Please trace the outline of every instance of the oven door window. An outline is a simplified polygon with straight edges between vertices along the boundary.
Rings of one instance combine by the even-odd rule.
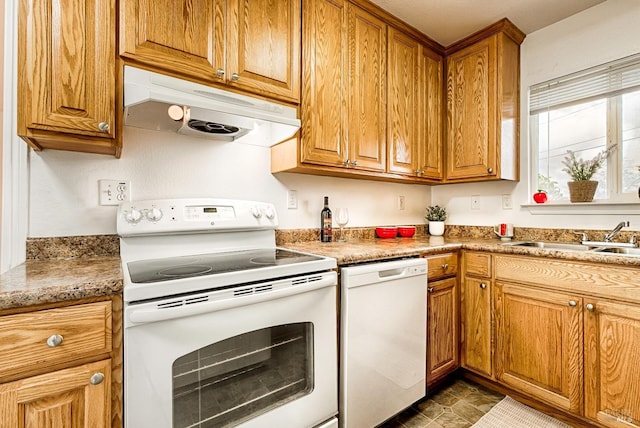
[[[309,323],[297,323],[277,326],[253,331],[206,346],[176,359],[172,366],[173,386],[173,428],[200,428],[232,426],[306,395],[313,391],[313,325]]]

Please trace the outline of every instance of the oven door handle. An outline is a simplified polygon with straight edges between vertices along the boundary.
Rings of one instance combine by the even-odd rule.
[[[277,289],[248,295],[233,296],[233,293],[229,298],[182,305],[182,306],[159,308],[157,303],[148,303],[129,306],[126,310],[125,328],[137,324],[143,324],[220,311],[237,307],[245,306],[305,293],[331,286],[337,286],[337,275],[335,271],[322,273],[322,278],[311,282],[305,282],[299,285],[292,285]],[[278,282],[273,282],[273,287],[277,288]]]

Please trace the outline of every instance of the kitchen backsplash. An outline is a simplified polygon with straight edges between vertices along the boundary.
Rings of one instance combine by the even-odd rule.
[[[34,260],[66,259],[104,257],[119,257],[119,235],[93,235],[89,236],[55,237],[45,238],[28,238],[26,244],[27,251],[26,260]],[[517,241],[528,240],[536,240],[566,242],[580,242],[580,236],[574,232],[586,232],[590,240],[602,241],[604,236],[610,230],[562,229],[515,227],[513,240]],[[473,226],[445,225],[445,236],[449,238],[484,239],[498,239],[493,230],[493,226]],[[276,230],[276,245],[283,246],[293,243],[313,241],[319,241],[319,229],[288,229]],[[360,240],[375,239],[375,227],[344,228],[346,240]],[[614,240],[618,242],[628,242],[635,233],[623,230],[619,232]],[[416,237],[427,234],[426,225],[422,224],[416,226]],[[334,228],[334,237],[338,237],[339,229]]]

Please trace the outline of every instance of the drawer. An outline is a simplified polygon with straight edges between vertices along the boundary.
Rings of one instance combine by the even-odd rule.
[[[0,382],[5,376],[28,375],[36,366],[39,370],[51,366],[59,366],[75,360],[112,352],[112,314],[111,301],[100,302],[31,312],[0,317]],[[57,334],[63,339],[59,344],[52,343]]]
[[[458,258],[457,254],[448,253],[446,254],[431,256],[427,257],[428,270],[427,273],[429,282],[443,277],[454,276],[457,272],[458,262]]]
[[[605,264],[596,264],[565,260],[543,259],[532,257],[508,256],[499,255],[495,257],[496,280],[534,285],[572,292],[577,292],[600,297],[620,299],[626,302],[640,303],[640,285],[638,281],[638,269]]]
[[[464,269],[466,274],[484,277],[491,277],[491,254],[480,253],[466,252],[464,254]]]

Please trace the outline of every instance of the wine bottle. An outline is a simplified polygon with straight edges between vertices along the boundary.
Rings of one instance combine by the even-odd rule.
[[[332,213],[329,207],[328,196],[324,196],[324,207],[321,212],[321,217],[320,232],[321,242],[332,242]]]

